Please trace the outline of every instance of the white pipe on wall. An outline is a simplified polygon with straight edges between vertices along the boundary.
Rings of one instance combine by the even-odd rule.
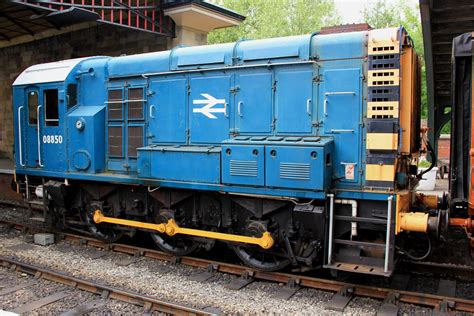
[[[352,211],[352,217],[357,217],[358,212],[357,211],[357,202],[356,200],[346,199],[336,199],[335,202],[336,204],[351,205]],[[355,236],[357,236],[358,232],[357,231],[357,222],[351,222],[351,238]]]

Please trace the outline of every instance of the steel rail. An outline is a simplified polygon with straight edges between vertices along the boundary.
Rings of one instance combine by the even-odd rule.
[[[310,288],[326,291],[338,292],[348,287],[352,288],[354,296],[368,297],[382,300],[394,293],[398,294],[398,302],[438,308],[443,302],[449,302],[455,311],[474,313],[474,300],[451,297],[447,297],[438,295],[370,286],[349,283],[333,280],[299,275],[277,272],[266,272],[260,271],[244,266],[205,259],[186,256],[182,257],[178,257],[156,250],[118,243],[108,243],[89,237],[66,233],[59,233],[64,240],[80,244],[111,251],[158,260],[172,262],[177,262],[192,267],[206,269],[211,266],[218,272],[240,276],[246,273],[254,279],[288,284],[291,280],[297,280],[300,286]],[[17,228],[22,227],[26,225],[19,223],[9,223]],[[0,223],[8,223],[9,222],[0,219]]]
[[[173,315],[213,315],[204,311],[175,304],[147,296],[109,286],[100,284],[64,274],[60,272],[32,264],[1,256],[0,261],[2,266],[13,269],[20,272],[36,276],[46,280],[67,285],[76,289],[82,290],[96,294],[102,295],[109,299],[114,299],[136,305],[143,306],[149,310],[156,311]]]

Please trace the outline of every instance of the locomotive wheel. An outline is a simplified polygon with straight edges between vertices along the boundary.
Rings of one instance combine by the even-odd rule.
[[[122,231],[115,229],[108,224],[107,223],[97,224],[94,222],[93,217],[95,211],[98,210],[104,211],[101,205],[93,203],[88,208],[85,215],[85,221],[87,224],[88,230],[97,238],[110,243],[118,241],[123,235]]]
[[[237,255],[246,265],[262,271],[275,271],[280,270],[288,266],[291,262],[284,250],[277,244],[267,251],[258,246],[250,245],[233,245],[232,247]],[[258,237],[262,235],[267,229],[265,225],[257,221],[252,221],[247,227],[246,232],[248,236]]]
[[[272,249],[268,250],[264,250],[257,246],[239,246],[235,245],[233,249],[239,258],[247,265],[253,268],[257,269],[261,271],[276,271],[281,270],[290,265],[291,261],[283,251],[276,244]]]
[[[165,234],[151,233],[149,234],[158,247],[164,252],[172,254],[176,256],[184,256],[189,254],[195,251],[199,248],[199,244],[191,238],[187,236],[177,235],[173,236],[169,236]],[[174,214],[171,210],[161,210],[154,218],[154,223],[167,223],[169,219],[175,219]]]

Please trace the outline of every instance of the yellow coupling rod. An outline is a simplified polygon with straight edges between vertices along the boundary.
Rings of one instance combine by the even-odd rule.
[[[103,213],[99,210],[94,211],[93,219],[96,224],[103,223],[110,223],[119,225],[128,226],[146,229],[155,230],[161,233],[166,233],[166,225],[162,223],[163,224],[157,224],[140,222],[136,221],[121,219],[111,217],[107,217],[103,215]]]
[[[274,244],[274,240],[269,232],[264,232],[262,237],[253,237],[238,235],[222,233],[186,228],[179,227],[173,219],[169,219],[168,224],[155,224],[109,217],[104,216],[100,210],[96,210],[93,217],[94,222],[98,224],[101,223],[110,223],[120,225],[140,228],[153,230],[173,236],[179,234],[215,239],[229,241],[251,244],[257,245],[265,249],[271,248]]]

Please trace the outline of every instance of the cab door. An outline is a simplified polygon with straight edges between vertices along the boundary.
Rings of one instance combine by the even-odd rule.
[[[37,111],[39,124],[37,126],[38,156],[38,163],[39,167],[43,167],[47,170],[60,171],[66,171],[67,165],[64,126],[64,119],[66,110],[65,97],[65,92],[62,86],[51,85],[40,88],[40,100]]]
[[[41,97],[40,90],[36,87],[30,87],[25,90],[25,102],[18,108],[19,126],[20,132],[24,131],[24,135],[20,133],[20,138],[21,140],[19,144],[20,148],[19,156],[20,165],[31,168],[43,167],[42,160],[41,162],[39,153],[41,149],[38,141],[41,137],[39,128],[40,118],[38,114],[41,109],[40,104]]]

